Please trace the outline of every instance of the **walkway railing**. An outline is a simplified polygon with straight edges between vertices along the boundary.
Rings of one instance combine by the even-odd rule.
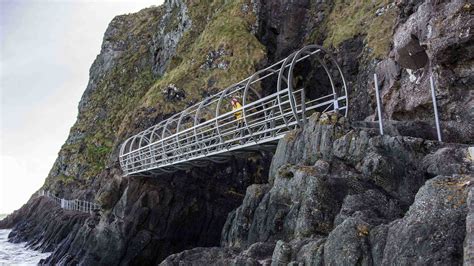
[[[209,162],[226,162],[234,151],[257,150],[274,143],[289,131],[298,128],[306,122],[306,118],[313,112],[339,112],[346,116],[348,109],[347,87],[342,71],[333,57],[320,46],[311,45],[291,54],[286,58],[219,92],[155,125],[142,132],[127,139],[121,146],[119,159],[124,175],[149,174],[154,175],[188,169],[197,166],[205,166]],[[275,88],[276,92],[266,96],[261,96],[262,87]],[[241,103],[242,107],[232,110],[231,102],[234,98]]]
[[[442,142],[442,135],[440,125],[438,110],[436,96],[436,92],[434,80],[432,70],[430,66],[430,78],[429,76],[431,94],[434,113],[434,117],[437,134],[437,137],[438,141]],[[380,135],[384,135],[383,126],[382,103],[380,96],[378,81],[378,77],[377,74],[374,74],[374,87],[376,95],[377,112],[379,128]]]
[[[40,195],[38,196],[46,196],[51,199],[57,203],[64,209],[82,212],[88,213],[92,214],[94,210],[98,210],[100,209],[100,205],[90,202],[76,199],[72,200],[68,200],[57,197],[52,194],[48,191],[40,190],[38,194]]]

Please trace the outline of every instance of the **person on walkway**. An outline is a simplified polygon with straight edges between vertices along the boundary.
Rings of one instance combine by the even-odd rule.
[[[244,134],[243,126],[242,113],[242,106],[238,100],[238,99],[234,97],[231,101],[232,109],[233,112],[234,110],[234,114],[235,120],[237,124],[236,129],[237,129],[241,128],[239,136],[238,136],[240,139],[239,143],[242,144],[244,143],[244,140],[242,139]]]
[[[242,106],[238,100],[238,99],[234,97],[231,101],[232,107],[232,111],[235,111],[234,114],[235,119],[239,124],[242,119],[242,110],[240,110],[242,107]],[[239,111],[237,111],[238,109]]]

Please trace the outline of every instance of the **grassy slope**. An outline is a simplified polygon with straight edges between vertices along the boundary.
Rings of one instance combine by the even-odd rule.
[[[378,16],[376,14],[377,9],[386,7],[393,1],[385,0],[376,0],[372,1],[364,0],[355,0],[351,1],[345,0],[335,0],[333,8],[327,20],[327,37],[323,44],[328,47],[338,47],[344,41],[355,37],[359,35],[366,35],[365,42],[367,46],[371,51],[373,57],[382,58],[389,52],[393,29],[395,25],[399,10],[395,6],[386,10],[382,15]]]
[[[64,185],[77,186],[86,185],[86,181],[98,175],[104,168],[111,151],[112,151],[118,128],[126,114],[136,106],[147,90],[155,80],[151,71],[151,63],[148,45],[153,37],[148,33],[153,32],[162,14],[162,8],[149,8],[133,14],[123,16],[114,23],[125,23],[130,27],[116,27],[120,30],[112,37],[103,41],[112,42],[121,42],[129,44],[114,66],[103,76],[96,81],[97,87],[91,94],[87,106],[78,115],[78,119],[71,129],[69,134],[84,134],[83,138],[63,145],[59,153],[60,158],[66,161],[61,163],[56,162],[45,183],[46,188],[50,187],[57,188]],[[71,170],[61,169],[66,164]]]
[[[134,14],[123,16],[122,22],[127,24],[108,41],[129,43],[127,48],[112,69],[97,81],[97,89],[91,93],[87,108],[79,114],[77,121],[69,134],[80,132],[86,135],[82,140],[63,145],[59,153],[64,162],[55,164],[45,184],[47,188],[55,190],[65,186],[76,189],[87,186],[92,178],[98,176],[108,163],[111,153],[124,137],[137,130],[131,123],[135,121],[143,121],[150,117],[163,117],[182,109],[187,105],[200,99],[208,91],[221,89],[255,72],[256,66],[265,56],[264,48],[250,31],[256,19],[251,10],[244,12],[242,8],[243,4],[251,5],[250,0],[227,1],[223,0],[195,0],[188,3],[189,16],[192,21],[192,28],[185,33],[178,46],[177,55],[171,61],[168,71],[161,77],[154,77],[151,71],[151,65],[145,58],[151,58],[152,52],[146,44],[152,40],[151,33],[155,32],[164,10],[160,8],[146,9]],[[229,70],[214,69],[206,70],[199,67],[205,62],[208,53],[221,47],[228,52],[222,59],[229,62]],[[186,99],[179,102],[169,103],[164,100],[161,90],[172,82],[186,91]],[[172,19],[166,27],[169,31],[178,26],[172,14]],[[209,79],[217,80],[211,88],[207,86]],[[145,114],[141,111],[150,107],[154,112]],[[65,166],[73,170],[58,169]],[[99,113],[106,113],[105,117],[100,117]],[[175,17],[177,12],[172,11]]]
[[[153,85],[142,100],[142,107],[156,106],[160,112],[169,113],[183,109],[187,103],[201,100],[204,92],[214,89],[221,89],[248,76],[256,70],[256,66],[265,56],[264,48],[250,31],[252,26],[255,22],[255,15],[250,11],[244,13],[241,6],[245,3],[250,4],[248,0],[229,1],[216,0],[212,1],[192,1],[189,7],[190,15],[193,22],[192,29],[185,34],[178,47],[177,54],[165,75]],[[228,70],[215,69],[207,70],[199,68],[205,61],[208,53],[223,47],[228,53],[220,59],[228,61],[230,66]],[[170,83],[174,83],[180,88],[184,89],[186,93],[186,101],[171,104],[164,101],[161,90]],[[207,85],[210,78],[217,81],[211,88]]]

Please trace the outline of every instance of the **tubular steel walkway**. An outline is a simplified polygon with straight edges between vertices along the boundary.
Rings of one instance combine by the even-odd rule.
[[[100,205],[90,202],[76,199],[72,200],[68,200],[57,197],[52,194],[48,191],[40,190],[39,192],[39,196],[45,196],[51,199],[61,206],[64,209],[82,212],[88,213],[92,214],[94,210],[98,210],[100,209]]]
[[[237,153],[274,147],[276,142],[288,132],[302,126],[306,121],[306,117],[315,112],[339,112],[347,116],[348,106],[347,85],[341,69],[333,57],[320,46],[311,45],[303,48],[284,59],[221,91],[153,126],[129,138],[121,145],[119,159],[124,175],[155,175],[205,166],[210,162],[224,162]],[[243,107],[232,110],[231,99],[237,99]],[[261,97],[263,87],[272,89],[275,93]]]

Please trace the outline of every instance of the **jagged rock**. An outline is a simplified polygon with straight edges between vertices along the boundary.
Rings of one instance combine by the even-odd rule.
[[[339,225],[345,220],[350,217],[356,217],[374,226],[392,221],[402,216],[403,212],[398,204],[397,200],[388,197],[378,190],[369,190],[361,194],[353,195],[349,195],[345,198],[340,211],[335,219],[335,225]]]
[[[232,56],[232,54],[228,52],[225,48],[221,46],[218,50],[209,51],[209,52],[206,57],[206,61],[200,67],[201,69],[208,70],[216,69],[227,70],[229,67],[229,61],[221,58],[224,56]]]
[[[237,249],[225,248],[196,248],[184,251],[180,253],[172,255],[165,259],[160,265],[166,266],[167,265],[211,265],[233,265],[233,259],[238,253]]]
[[[164,4],[165,13],[160,20],[157,33],[153,38],[153,48],[154,52],[153,57],[153,71],[159,75],[163,75],[172,57],[176,54],[176,50],[179,42],[185,33],[189,30],[192,25],[192,22],[188,14],[188,10],[186,2],[181,0],[166,0]]]
[[[316,237],[309,241],[299,249],[294,257],[296,258],[305,265],[323,265],[324,258],[323,255],[325,239],[323,238],[318,238]]]
[[[438,175],[451,175],[456,173],[461,174],[471,173],[474,172],[474,166],[472,158],[470,158],[467,148],[463,149],[458,147],[445,147],[436,151],[435,153],[429,154],[423,159],[423,164],[426,169],[426,172],[434,177]]]
[[[375,70],[376,74],[377,74],[379,90],[383,90],[384,88],[388,88],[392,87],[399,78],[400,72],[400,66],[393,60],[389,58],[378,63]],[[371,96],[372,94],[375,98],[375,91],[371,91]]]
[[[464,254],[463,258],[464,262],[463,265],[472,265],[474,262],[474,187],[471,187],[469,191],[467,202],[468,213],[466,219],[466,236],[464,242]]]
[[[170,84],[162,90],[163,97],[168,101],[172,101],[172,102],[176,101],[180,101],[184,99],[186,96],[184,90],[177,88],[176,85],[172,84]]]
[[[445,141],[463,143],[471,143],[474,137],[472,127],[473,114],[472,109],[472,98],[469,94],[470,89],[468,83],[472,83],[472,66],[473,50],[472,38],[468,35],[474,25],[468,1],[462,0],[453,0],[448,3],[441,1],[400,1],[400,7],[405,7],[410,15],[397,28],[393,37],[394,47],[391,54],[396,56],[397,65],[403,68],[415,69],[422,68],[415,72],[401,71],[401,76],[393,82],[386,82],[381,91],[385,118],[396,120],[421,120],[430,122],[434,120],[429,78],[432,74],[435,83],[443,135],[446,135]],[[379,76],[393,76],[398,72],[395,67],[385,67],[392,64],[392,59],[388,58],[378,64],[384,67],[378,69]]]
[[[272,256],[275,248],[275,243],[258,242],[251,245],[247,249],[242,252],[236,257],[237,261],[241,260],[244,258],[248,260],[249,258],[260,262],[261,261],[269,260]]]
[[[85,213],[72,211],[63,210],[57,203],[46,197],[42,196],[33,198],[21,208],[0,222],[1,229],[14,227],[9,237],[9,241],[15,243],[28,242],[28,247],[45,252],[51,252],[55,250],[63,240],[72,234],[77,234],[80,228],[85,222],[89,215]]]
[[[404,217],[390,224],[388,231],[382,265],[402,264],[457,265],[462,263],[463,249],[463,242],[466,234],[465,227],[467,208],[466,202],[469,189],[469,183],[474,176],[463,176],[455,175],[450,177],[444,176],[439,176],[428,181],[420,190],[417,195],[414,203]]]
[[[329,265],[370,265],[371,263],[369,242],[368,237],[371,225],[358,218],[349,218],[339,225],[329,234],[324,246],[324,264]]]
[[[330,121],[327,119],[327,125],[319,123],[320,113],[316,113],[308,118],[308,123],[302,131],[296,131],[288,133],[279,143],[270,169],[270,182],[273,180],[281,166],[288,163],[293,164],[300,162],[309,165],[315,164],[318,159],[321,159],[329,161],[332,155],[332,142],[339,137],[343,135],[348,126],[343,117],[339,118],[335,114]]]
[[[287,265],[291,260],[291,248],[288,244],[283,241],[279,240],[281,241],[277,241],[272,257],[272,266],[285,265]]]
[[[370,256],[372,260],[373,265],[382,265],[382,263],[384,256],[384,251],[386,243],[386,240],[388,232],[388,225],[386,224],[381,224],[371,229],[369,235],[369,244],[371,249],[371,253]]]
[[[246,238],[249,232],[251,222],[258,204],[260,203],[263,197],[270,188],[270,185],[252,185],[247,188],[245,196],[242,205],[232,212],[229,215],[223,230],[223,234],[221,238],[222,245],[226,246],[230,246],[239,248],[243,248],[247,246]]]
[[[449,144],[444,147],[437,143],[408,137],[377,136],[348,126],[343,127],[347,133],[336,138],[334,133],[334,125],[323,125],[332,119],[322,119],[308,124],[303,131],[290,134],[280,143],[271,166],[278,167],[270,189],[265,188],[266,194],[255,197],[255,188],[249,189],[246,203],[230,215],[223,230],[223,245],[227,247],[245,247],[257,242],[267,241],[272,242],[281,240],[274,252],[274,261],[278,258],[289,264],[308,263],[312,265],[335,264],[353,264],[360,263],[364,265],[392,264],[396,261],[386,259],[392,256],[387,245],[395,242],[389,237],[396,237],[395,221],[404,221],[403,215],[407,208],[414,200],[419,188],[429,186],[429,182],[423,186],[430,173],[461,174],[472,173],[472,160],[468,157],[467,147]],[[298,145],[303,139],[317,151],[306,155]],[[333,136],[331,148],[324,148],[327,142],[318,140],[321,146],[314,144],[321,136]],[[463,213],[458,213],[459,221],[454,230],[461,233],[464,224]],[[441,158],[447,158],[442,168],[433,168]],[[463,246],[458,245],[452,249],[459,253]],[[306,161],[314,165],[305,166]],[[434,191],[427,198],[433,198]]]
[[[270,266],[273,251],[275,247],[275,244],[261,243],[255,243],[246,250],[242,251],[236,248],[220,248],[216,247],[206,248],[196,248],[171,255],[161,262],[160,265],[225,265],[238,266],[261,265]]]

